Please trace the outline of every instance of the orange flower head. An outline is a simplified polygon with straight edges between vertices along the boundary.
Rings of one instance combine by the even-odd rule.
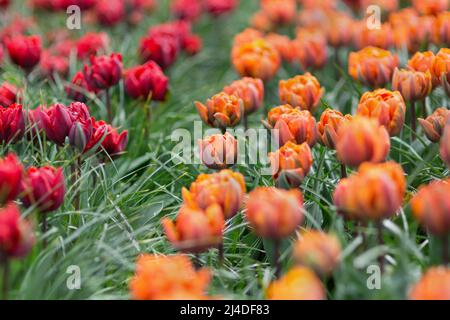
[[[424,15],[435,15],[439,13],[447,10],[449,4],[448,0],[412,0],[413,7],[421,14]]]
[[[276,187],[282,187],[286,185],[290,186],[292,189],[298,187],[303,181],[311,168],[313,159],[311,149],[307,143],[302,143],[300,146],[292,142],[288,142],[275,152],[269,153],[269,157],[271,164],[272,172]]]
[[[130,292],[133,299],[144,300],[160,300],[189,299],[200,300],[207,299],[205,293],[211,277],[210,273],[207,269],[195,270],[188,257],[181,255],[166,256],[146,254],[138,257],[136,264],[136,271],[134,276],[130,282]]]
[[[191,204],[204,210],[214,204],[218,204],[221,208],[225,219],[228,219],[234,216],[240,209],[243,203],[246,190],[244,177],[240,173],[231,171],[226,169],[212,174],[201,174],[197,177],[196,181],[192,183],[189,190],[184,187],[182,191],[184,203]]]
[[[240,121],[244,107],[242,99],[236,96],[222,92],[215,95],[211,98],[207,100],[206,104],[196,101],[195,105],[200,116],[204,123],[212,127],[223,129],[236,126]]]
[[[293,110],[280,114],[273,128],[278,135],[279,145],[282,146],[290,141],[300,144],[307,142],[311,148],[317,142],[317,131],[315,119],[308,110],[291,109]]]
[[[315,77],[309,73],[304,73],[306,74],[296,76],[287,80],[281,80],[279,83],[279,94],[281,102],[287,104],[297,107],[303,110],[307,110],[311,112],[315,112],[319,104],[324,91],[316,77]]]
[[[319,29],[323,28],[324,26],[328,26],[330,22],[329,15],[328,17],[329,12],[320,8],[316,7],[314,8],[308,8],[310,9],[303,8],[299,13],[297,19],[297,24],[302,27],[314,29],[316,28]]]
[[[309,230],[308,231],[302,232],[298,240],[294,243],[293,252],[294,259],[298,264],[303,265],[312,269],[319,275],[328,275],[337,267],[340,261],[341,251],[341,246],[338,238],[334,235],[325,233],[321,231]]]
[[[394,136],[399,134],[404,124],[405,118],[406,106],[403,98],[399,91],[391,91],[384,89],[378,89],[374,91],[364,93],[361,98],[357,110],[357,114],[363,116],[373,118],[378,120],[379,124],[385,126],[391,136]]]
[[[365,20],[355,24],[354,25],[355,30],[353,36],[353,42],[356,48],[361,49],[365,47],[371,46],[383,49],[387,49],[393,46],[394,40],[393,31],[389,23],[383,23],[379,29],[370,29],[367,27],[367,23]]]
[[[410,203],[413,215],[424,227],[432,233],[438,235],[447,235],[450,231],[450,200],[449,196],[450,190],[450,180],[447,180],[441,181],[434,181],[427,185],[420,187],[416,195],[412,198]]]
[[[385,160],[390,150],[390,141],[388,132],[384,126],[380,126],[377,120],[365,117],[358,116],[347,122],[342,125],[339,130],[337,140],[336,149],[338,157],[343,164],[353,167],[357,167],[364,162],[373,162],[377,163]]]
[[[434,21],[433,28],[433,39],[435,43],[443,45],[450,45],[450,12],[446,11],[439,14]]]
[[[203,164],[209,168],[217,170],[225,169],[234,165],[237,161],[238,148],[237,147],[237,140],[230,134],[227,132],[224,134],[217,134],[208,136],[204,139],[199,141],[200,158]]]
[[[432,68],[435,57],[434,53],[431,51],[427,51],[423,52],[416,52],[409,60],[407,66],[408,69],[420,72],[430,72],[432,80],[433,88],[437,87],[439,84],[439,80],[434,74],[432,71]]]
[[[326,300],[326,295],[325,290],[319,278],[316,276],[314,272],[307,268],[298,266],[293,268],[278,280],[271,283],[267,291],[267,299],[272,300]]]
[[[353,30],[355,22],[348,14],[342,12],[336,11],[331,11],[328,15],[329,21],[329,25],[325,29],[326,34],[327,38],[327,42],[332,46],[337,48],[347,46],[351,43],[352,39],[352,33],[348,30]]]
[[[262,120],[263,125],[269,130],[274,128],[277,122],[281,115],[290,112],[295,109],[290,105],[286,104],[287,105],[283,105],[277,106],[271,109],[268,113],[268,115],[267,120]]]
[[[412,11],[405,11],[404,16],[396,19],[393,31],[395,46],[400,49],[406,48],[412,54],[420,50],[424,43],[428,43],[433,37],[433,27],[435,23],[435,18],[432,16],[418,16],[414,10]]]
[[[409,293],[409,300],[450,300],[450,268],[443,266],[433,267],[427,270],[427,271],[422,277],[411,289]]]
[[[296,39],[292,43],[292,49],[294,57],[297,59],[304,70],[312,70],[320,69],[326,64],[328,55],[327,46],[326,34],[322,31],[315,29],[301,28],[297,30],[297,35]]]
[[[255,40],[264,38],[264,34],[260,31],[253,28],[246,28],[241,32],[236,35],[233,40],[233,46],[238,46],[243,44],[252,42]]]
[[[269,32],[275,29],[276,27],[275,23],[271,20],[269,14],[263,11],[257,11],[251,16],[250,21],[250,25],[251,27],[264,32]]]
[[[255,78],[259,78],[265,81],[270,80],[278,71],[280,66],[281,60],[279,53],[269,42],[263,39],[257,39],[253,41],[239,45],[233,46],[232,53],[232,63],[237,72],[242,76],[247,76]]]
[[[423,72],[405,69],[400,69],[396,68],[393,75],[392,82],[392,86],[393,90],[398,90],[407,101],[415,101],[424,99],[431,92],[432,88],[432,79],[431,75],[429,71]]]
[[[246,205],[246,217],[250,225],[259,236],[271,239],[281,239],[292,234],[302,222],[304,218],[303,209],[303,197],[301,192],[297,189],[288,190],[279,189],[272,187],[256,187],[249,195]]]
[[[447,121],[446,126],[445,124],[443,135],[440,144],[440,154],[441,158],[446,164],[450,169],[450,121]]]
[[[333,109],[327,108],[321,115],[319,122],[317,124],[317,131],[320,143],[331,149],[335,149],[337,138],[337,133],[340,127],[343,123],[352,119],[351,115],[344,115],[339,111]]]
[[[441,48],[437,54],[436,54],[431,68],[431,72],[435,78],[436,77],[439,81],[441,81],[447,77],[445,77],[450,71],[450,49],[448,48]]]
[[[443,133],[446,124],[450,116],[450,110],[442,107],[438,108],[430,115],[425,119],[419,118],[418,120],[428,139],[433,142],[439,142]]]
[[[398,59],[397,55],[392,55],[389,51],[374,47],[367,47],[357,52],[351,52],[349,56],[349,73],[353,79],[362,81],[365,84],[375,87],[381,87],[390,82],[392,74],[398,63]]]
[[[273,23],[277,25],[281,25],[290,24],[294,20],[296,13],[296,0],[260,0],[261,9],[268,17]]]
[[[294,52],[292,43],[291,39],[287,36],[276,33],[269,33],[265,38],[279,53],[282,59],[287,62],[292,63],[296,57],[296,53]]]
[[[263,102],[264,98],[264,85],[261,79],[258,79],[247,77],[242,78],[242,79],[235,81],[228,86],[225,87],[223,91],[230,95],[234,95],[240,98],[243,102],[244,108],[244,112],[246,115],[250,114],[254,112],[260,108]]]

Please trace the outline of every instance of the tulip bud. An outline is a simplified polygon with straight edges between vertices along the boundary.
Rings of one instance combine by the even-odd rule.
[[[443,266],[438,267],[433,267],[427,270],[420,280],[412,287],[409,293],[408,298],[411,300],[450,300],[450,268]]]
[[[390,82],[394,70],[398,64],[398,59],[397,55],[392,55],[389,51],[373,47],[367,47],[357,52],[351,52],[349,58],[349,73],[353,79],[362,81],[365,84],[374,87],[381,87]]]
[[[276,186],[280,188],[288,186],[291,188],[296,188],[302,183],[311,168],[313,159],[311,150],[308,144],[306,143],[299,145],[289,141],[274,153],[269,153],[269,158],[271,163],[272,173]]]
[[[228,170],[223,170],[219,172],[211,174],[201,174],[197,177],[196,181],[192,183],[189,190],[183,188],[182,192],[184,202],[192,207],[198,207],[203,210],[205,210],[214,204],[218,204],[221,208],[225,219],[232,218],[240,209],[244,200],[246,189],[244,177],[239,173]]]
[[[352,40],[352,33],[348,31],[353,29],[355,24],[350,15],[339,11],[332,11],[328,16],[330,24],[326,31],[327,35],[327,42],[332,46],[337,48],[342,47],[349,45]]]
[[[193,21],[197,20],[202,13],[202,9],[201,2],[197,0],[175,0],[171,2],[170,8],[172,13],[177,19]]]
[[[42,48],[41,47],[41,41],[40,37],[35,35],[29,36],[15,35],[11,38],[6,38],[6,46],[9,55],[13,63],[24,69],[27,73],[31,71],[40,61]]]
[[[238,4],[238,0],[205,0],[204,3],[204,7],[206,11],[215,17],[232,12]]]
[[[68,107],[72,120],[72,124],[69,131],[68,135],[70,144],[78,149],[78,150],[83,151],[86,147],[91,138],[93,131],[93,126],[92,121],[89,114],[86,106],[83,103],[77,102],[72,104]]]
[[[297,31],[297,35],[296,39],[292,43],[292,49],[294,52],[294,57],[297,58],[303,70],[320,69],[326,64],[328,55],[326,37],[322,31],[306,29],[301,29]]]
[[[433,38],[435,43],[443,45],[450,45],[450,12],[446,12],[439,13],[436,18],[434,22],[433,29]]]
[[[258,30],[251,28],[246,28],[241,32],[235,35],[235,36],[233,40],[233,47],[242,45],[246,43],[250,43],[258,39],[264,39],[265,37],[264,33]]]
[[[392,82],[392,86],[393,90],[398,90],[407,101],[414,101],[421,100],[425,99],[427,95],[431,92],[432,88],[432,81],[431,74],[428,72],[425,73],[421,72],[404,69],[400,69],[396,68],[393,75]]]
[[[99,53],[107,51],[109,44],[109,38],[107,34],[103,32],[100,33],[88,32],[81,37],[76,43],[77,55],[77,59],[83,60],[92,56],[96,56]]]
[[[114,158],[124,152],[128,142],[128,131],[126,130],[122,131],[119,135],[118,129],[113,127],[101,120],[96,122],[92,117],[92,124],[93,130],[92,135],[90,139],[86,145],[84,152],[86,152],[95,147],[98,152],[104,151],[106,155],[104,159]]]
[[[267,291],[267,299],[272,300],[326,300],[326,292],[320,280],[313,271],[305,267],[294,267],[281,278],[271,283]]]
[[[309,73],[305,73],[304,75],[299,75],[293,78],[286,80],[281,80],[279,83],[279,94],[281,102],[290,105],[294,107],[298,107],[302,110],[307,110],[313,113],[316,111],[324,91],[317,79]]]
[[[200,102],[194,102],[201,119],[209,126],[224,130],[228,127],[234,127],[239,123],[244,107],[242,99],[234,95],[230,95],[223,92],[215,95],[204,104]]]
[[[24,115],[21,104],[13,104],[4,108],[0,106],[0,143],[6,144],[15,142],[22,138],[25,132],[25,122]]]
[[[450,116],[450,110],[440,107],[435,110],[432,114],[425,119],[419,118],[418,120],[424,131],[428,139],[433,142],[439,142],[443,133],[446,124]]]
[[[450,118],[447,118],[447,123],[444,128],[442,138],[440,144],[440,154],[441,158],[447,165],[450,169]]]
[[[377,120],[364,117],[356,117],[340,126],[338,133],[336,149],[338,157],[343,164],[353,167],[357,167],[364,162],[381,162],[385,160],[390,150],[390,142],[389,135],[385,127],[379,125]]]
[[[47,139],[59,145],[63,145],[67,136],[68,136],[73,122],[68,109],[64,105],[60,104],[55,104],[48,108],[49,109],[43,107],[37,112],[39,121],[42,127],[46,134]]]
[[[412,4],[414,8],[419,13],[423,15],[435,15],[439,13],[447,10],[449,6],[448,0],[412,0]]]
[[[430,72],[431,75],[433,88],[437,87],[439,84],[439,80],[436,76],[432,71],[432,67],[434,62],[435,56],[432,51],[426,51],[424,52],[416,52],[413,56],[408,62],[407,68],[416,71],[425,73]]]
[[[446,48],[441,48],[437,54],[435,55],[431,68],[431,72],[435,78],[436,78],[441,82],[447,73],[448,74],[450,71],[450,49]]]
[[[196,35],[189,35],[185,37],[184,38],[182,44],[183,49],[187,54],[191,56],[195,55],[201,51],[203,45],[202,38]]]
[[[406,106],[402,96],[399,91],[391,91],[384,89],[378,89],[371,92],[367,92],[362,95],[357,110],[358,115],[376,119],[378,120],[379,124],[385,126],[391,136],[398,135],[403,127],[405,119]]]
[[[267,81],[274,77],[278,71],[281,63],[281,59],[278,52],[270,43],[263,39],[257,39],[253,41],[233,46],[232,53],[232,62],[235,69],[242,77],[246,76],[255,78],[259,78],[264,81]]]
[[[277,25],[283,25],[290,24],[294,20],[296,13],[296,0],[261,0],[260,2],[261,10],[265,13],[272,22]]]
[[[131,295],[134,299],[143,300],[164,300],[185,299],[192,300],[205,299],[206,288],[211,278],[211,273],[206,269],[196,270],[187,256],[181,255],[174,255],[170,256],[145,254],[138,257],[136,264],[136,272],[130,283],[130,289]],[[153,280],[158,279],[158,281]]]
[[[125,79],[124,84],[126,93],[131,97],[135,99],[140,98],[146,100],[151,96],[152,100],[161,101],[165,100],[168,88],[168,79],[164,74],[160,67],[154,61],[150,61],[142,65],[136,66],[125,71]]]
[[[262,124],[269,130],[273,129],[281,115],[287,113],[291,112],[294,108],[290,105],[281,105],[271,109],[268,113],[268,116],[266,120],[262,120]]]
[[[246,77],[236,81],[225,87],[223,91],[228,94],[237,96],[238,98],[242,99],[244,107],[244,113],[247,115],[252,113],[258,110],[261,106],[263,102],[264,96],[264,85],[262,81],[263,80]]]
[[[22,174],[23,169],[21,164],[15,154],[10,153],[5,157],[0,159],[0,207],[10,201],[13,201],[18,195],[20,191],[20,186]]]
[[[112,26],[116,25],[122,21],[125,17],[125,6],[123,0],[97,0],[95,11],[97,19],[100,24],[104,26]]]
[[[343,123],[351,120],[353,116],[349,115],[344,115],[339,111],[333,109],[327,108],[321,115],[320,120],[317,124],[318,139],[320,143],[331,149],[335,149],[337,138],[337,133],[340,127]]]
[[[152,60],[158,64],[162,69],[165,69],[174,63],[177,57],[179,51],[179,47],[178,42],[176,37],[172,35],[161,35],[158,34],[154,35],[150,35],[141,39],[139,50],[140,60],[145,63]]]
[[[272,239],[281,239],[292,234],[302,222],[304,217],[303,212],[303,197],[301,192],[297,189],[293,189],[288,191],[271,187],[259,187],[250,192],[246,205],[246,218],[256,233],[262,237]]]
[[[260,31],[267,32],[273,31],[276,27],[275,22],[271,21],[269,16],[267,12],[261,11],[257,11],[251,16],[250,21],[250,26]]]
[[[340,261],[341,250],[341,246],[338,238],[334,235],[314,230],[308,230],[310,231],[302,232],[298,240],[294,243],[293,254],[295,260],[298,264],[303,265],[312,269],[319,275],[328,275],[337,267]]]
[[[209,168],[217,170],[225,169],[236,164],[237,162],[238,149],[237,146],[237,140],[230,134],[227,132],[224,134],[217,134],[209,136],[202,140],[199,140],[200,158],[203,164]]]
[[[53,79],[56,73],[59,77],[65,78],[69,70],[69,60],[66,56],[55,55],[46,50],[42,52],[40,63],[40,69],[42,76]]]
[[[382,23],[379,28],[368,29],[366,20],[362,21],[354,24],[355,30],[353,36],[353,42],[355,47],[359,50],[370,46],[379,48],[383,49],[387,49],[393,46],[394,42],[393,31],[389,23]]]
[[[6,108],[7,107],[15,103],[17,99],[17,92],[18,92],[17,88],[13,85],[7,82],[3,82],[1,86],[0,87],[0,107]]]
[[[89,68],[86,64],[84,67],[84,76],[88,85],[92,88],[99,90],[107,89],[117,84],[120,80],[122,76],[122,58],[120,54],[113,53],[109,56],[91,57],[91,64]]]
[[[289,37],[287,36],[272,32],[268,34],[263,38],[272,45],[278,52],[283,61],[287,62],[292,63],[296,57],[297,53],[293,49],[293,43]]]

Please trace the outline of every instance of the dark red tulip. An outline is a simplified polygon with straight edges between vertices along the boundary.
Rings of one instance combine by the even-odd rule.
[[[69,70],[69,60],[67,56],[53,55],[48,51],[44,51],[42,54],[40,64],[40,68],[43,76],[53,79],[56,73],[63,78],[66,76]]]
[[[67,136],[68,136],[73,122],[70,114],[68,108],[61,104],[56,104],[46,108],[42,107],[39,113],[39,117],[40,124],[45,132],[47,139],[59,145],[63,145]]]
[[[119,134],[118,129],[113,127],[102,120],[98,121],[92,119],[93,123],[93,134],[90,141],[86,146],[85,153],[95,147],[100,152],[103,150],[109,157],[113,157],[118,155],[122,153],[125,149],[128,142],[128,131],[126,130],[120,133]]]
[[[84,67],[84,76],[89,86],[94,89],[100,90],[107,89],[117,84],[120,80],[122,76],[122,58],[120,54],[113,53],[109,56],[91,57],[90,66],[86,65]]]
[[[176,20],[178,21],[169,22],[153,26],[148,30],[148,36],[152,37],[156,37],[160,36],[165,37],[174,37],[176,40],[178,48],[179,49],[181,48],[185,37],[186,37],[192,34],[191,28],[191,24],[189,21],[181,20]]]
[[[0,10],[5,10],[9,7],[10,3],[10,0],[0,0]]]
[[[238,3],[238,0],[205,0],[204,3],[206,11],[216,17],[230,12],[234,10]]]
[[[27,72],[29,72],[40,62],[42,48],[41,47],[41,41],[40,37],[36,35],[28,36],[21,35],[17,35],[6,39],[6,46],[10,57],[13,63],[17,65],[23,69]]]
[[[98,33],[88,32],[82,37],[78,40],[76,44],[77,54],[77,58],[81,60],[88,58],[93,55],[97,55],[97,53],[106,51],[108,47],[109,43],[109,39],[107,34],[102,32],[103,33]]]
[[[7,202],[12,201],[17,197],[20,191],[20,186],[23,168],[16,155],[11,153],[5,157],[0,159],[0,207],[7,203]]]
[[[171,11],[174,16],[178,19],[193,21],[197,19],[200,15],[202,11],[201,0],[174,0],[171,5]]]
[[[136,66],[127,70],[125,73],[125,77],[124,84],[126,93],[131,97],[135,99],[141,98],[145,100],[151,93],[152,100],[160,101],[164,101],[165,99],[168,87],[168,79],[164,74],[160,67],[154,61],[150,61],[142,65]]]
[[[98,22],[104,26],[113,26],[121,22],[125,17],[125,6],[123,0],[98,0],[96,6],[95,10]]]
[[[84,102],[86,102],[88,98],[86,95],[88,92],[92,92],[96,93],[96,90],[91,89],[85,79],[83,72],[80,71],[76,73],[72,79],[70,84],[66,85],[65,89],[67,96],[71,99],[75,101]]]
[[[66,108],[68,108],[72,123],[69,132],[69,140],[70,144],[79,150],[84,150],[87,144],[90,140],[93,132],[93,127],[90,114],[88,108],[84,103],[78,102],[73,102]]]
[[[24,115],[21,104],[13,104],[7,107],[0,107],[0,143],[5,143],[14,142],[23,137],[25,130],[25,124]]]
[[[15,16],[10,23],[4,26],[0,30],[0,42],[4,44],[5,44],[7,38],[9,38],[14,37],[14,36],[23,34],[28,33],[30,29],[34,24],[34,22],[32,18],[27,17]]]
[[[59,208],[64,203],[65,189],[64,175],[62,169],[63,168],[56,168],[48,166],[38,168],[34,167],[29,167],[22,182],[22,188],[23,194],[22,201],[26,208],[33,206],[41,213],[45,213],[53,211]]]
[[[69,6],[74,5],[78,6],[81,10],[86,10],[90,9],[94,7],[96,3],[96,0],[55,0],[53,1],[58,3],[59,10],[60,9],[65,11]]]
[[[183,44],[183,48],[187,54],[191,55],[195,55],[196,54],[201,50],[202,46],[202,39],[198,36],[193,34],[184,38]]]
[[[17,99],[17,88],[13,85],[7,82],[3,82],[1,86],[0,87],[0,107],[7,107],[10,105],[15,103]]]
[[[168,67],[173,64],[176,59],[179,50],[178,41],[175,36],[163,35],[149,35],[149,36],[142,38],[140,44],[140,57],[142,62],[146,62],[152,60],[156,62],[160,67],[164,69]]]

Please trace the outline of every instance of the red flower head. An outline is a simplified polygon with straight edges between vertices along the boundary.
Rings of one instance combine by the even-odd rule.
[[[55,104],[48,108],[42,107],[38,113],[38,120],[42,127],[45,132],[47,139],[59,145],[63,145],[72,125],[72,121],[68,108],[61,104]]]
[[[86,95],[88,92],[92,92],[96,93],[97,91],[98,90],[91,89],[85,79],[83,72],[79,71],[74,75],[72,79],[70,84],[66,85],[65,90],[68,97],[69,98],[75,101],[84,102],[86,102],[88,98]]]
[[[99,151],[104,150],[109,157],[113,157],[118,155],[122,153],[125,149],[128,142],[128,131],[126,130],[119,134],[118,129],[113,127],[102,120],[96,122],[92,117],[93,129],[93,133],[91,138],[87,144],[84,150],[86,152],[91,149],[95,147]]]
[[[40,63],[40,67],[42,74],[46,77],[53,78],[55,74],[58,74],[59,76],[64,78],[67,74],[69,70],[69,60],[66,56],[56,55],[51,54],[49,51],[43,51]]]
[[[126,93],[131,97],[135,99],[141,98],[145,100],[151,95],[152,100],[161,101],[165,100],[168,89],[168,79],[164,74],[160,67],[154,61],[150,61],[142,65],[136,66],[125,71],[125,77],[124,84]]]
[[[124,19],[125,15],[125,6],[123,0],[98,0],[95,9],[96,14],[98,22],[104,26],[113,26],[119,23]]]
[[[165,35],[167,36],[159,35],[150,35],[141,39],[139,52],[141,61],[146,62],[153,59],[156,63],[164,69],[168,67],[173,64],[178,54],[179,49],[177,37],[173,36]]]
[[[22,107],[20,104],[13,104],[5,108],[0,107],[0,143],[5,143],[14,142],[23,137],[25,130],[25,122]]]
[[[57,0],[53,2],[59,2],[59,6],[62,10],[66,10],[66,8],[72,5],[76,5],[76,6],[80,7],[81,10],[87,10],[92,8],[95,6],[96,0]]]
[[[23,69],[27,72],[29,72],[40,62],[42,48],[41,47],[41,41],[40,37],[36,35],[28,36],[16,35],[11,38],[6,38],[6,46],[10,57],[13,63],[17,65]]]
[[[206,11],[216,17],[230,12],[234,10],[238,3],[238,0],[204,0],[204,4]]]
[[[84,103],[78,102],[73,102],[67,107],[72,123],[68,135],[70,144],[80,150],[83,151],[90,140],[93,133],[93,126],[91,118],[89,113],[88,108]]]
[[[203,43],[201,38],[196,35],[193,34],[186,36],[183,41],[182,46],[183,50],[189,55],[194,55],[198,53],[202,48]]]
[[[174,0],[171,4],[171,11],[174,16],[178,19],[193,21],[197,19],[200,15],[202,11],[201,1],[197,0]]]
[[[100,52],[103,52],[107,50],[109,43],[109,39],[107,34],[102,32],[103,33],[96,33],[88,32],[76,42],[77,54],[78,59],[82,60],[87,58]]]
[[[109,56],[91,57],[91,66],[84,65],[84,74],[86,81],[90,87],[99,90],[107,89],[117,84],[120,80],[122,76],[122,58],[120,54],[113,53]]]
[[[10,105],[15,103],[17,99],[17,88],[11,84],[7,82],[3,82],[1,86],[0,87],[0,107],[7,107]]]
[[[15,154],[9,154],[5,157],[0,159],[0,207],[6,203],[15,199],[20,191],[20,185],[22,174],[23,168]]]
[[[5,10],[9,7],[10,3],[10,0],[0,0],[0,10]]]

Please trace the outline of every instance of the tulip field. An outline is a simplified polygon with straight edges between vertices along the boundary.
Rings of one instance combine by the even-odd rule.
[[[407,300],[450,300],[450,102],[450,0],[4,0],[0,0],[0,300],[118,299],[123,300]]]

